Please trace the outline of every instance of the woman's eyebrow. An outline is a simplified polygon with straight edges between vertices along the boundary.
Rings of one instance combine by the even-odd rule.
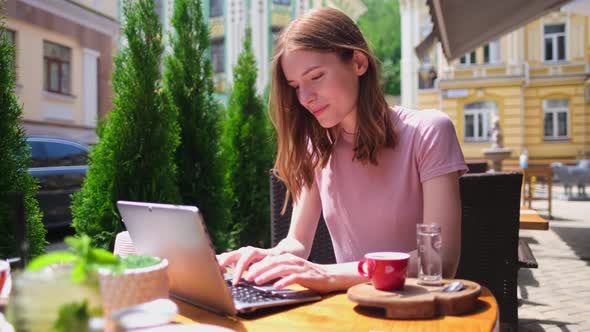
[[[305,76],[307,74],[311,71],[313,70],[321,67],[320,65],[317,65],[313,66],[309,68],[305,71],[303,72],[301,76]],[[287,80],[288,84],[289,83],[295,82],[292,80]]]

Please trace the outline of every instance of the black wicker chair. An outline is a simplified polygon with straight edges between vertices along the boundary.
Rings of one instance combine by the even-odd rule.
[[[286,191],[286,187],[271,171],[270,176],[271,196],[271,245],[274,246],[288,234],[291,219],[292,207],[292,200],[289,201],[285,214],[281,215]],[[322,215],[318,224],[309,259],[310,261],[321,264],[331,264],[336,262],[331,238]]]
[[[26,237],[26,223],[24,201],[23,193],[19,192],[8,192],[6,195],[6,199],[9,209],[9,218],[12,222],[12,233],[16,244],[16,248],[2,248],[2,252],[8,252],[15,253],[15,256],[9,255],[12,257],[5,257],[12,267],[13,268],[24,268],[27,262],[28,252],[27,248],[28,248]]]
[[[499,306],[501,323],[513,329],[517,328],[518,319],[517,286],[517,276],[519,267],[518,254],[519,229],[520,191],[522,180],[522,173],[487,173],[485,174],[468,174],[460,178],[460,186],[462,206],[462,232],[461,257],[456,277],[475,281],[489,288],[494,295]]]
[[[475,281],[487,287],[494,294],[499,306],[501,324],[516,330],[518,320],[517,307],[517,275],[519,266],[518,257],[520,191],[522,180],[522,173],[484,173],[482,174],[468,174],[460,178],[460,187],[462,206],[462,236],[461,257],[456,277]],[[287,235],[291,216],[291,201],[284,215],[280,214],[284,201],[286,187],[271,173],[271,242],[273,246]],[[335,263],[332,242],[322,217],[317,228],[309,260],[319,263]]]
[[[469,174],[480,173],[486,173],[488,169],[488,165],[487,161],[467,161],[466,163],[468,167],[468,172]]]

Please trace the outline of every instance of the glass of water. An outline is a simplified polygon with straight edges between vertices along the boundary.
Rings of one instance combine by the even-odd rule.
[[[417,238],[418,260],[418,283],[425,285],[440,285],[442,282],[442,248],[441,229],[440,225],[434,224],[417,224]]]

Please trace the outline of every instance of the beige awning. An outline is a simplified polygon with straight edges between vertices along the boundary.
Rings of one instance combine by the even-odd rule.
[[[562,6],[572,0],[427,0],[433,24],[432,34],[416,47],[416,53],[420,59],[436,40],[440,41],[447,60],[451,61],[478,47],[499,37],[541,16]]]

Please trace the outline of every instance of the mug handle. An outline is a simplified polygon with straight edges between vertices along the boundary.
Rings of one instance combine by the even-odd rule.
[[[375,265],[374,261],[364,258],[360,260],[358,264],[357,269],[360,275],[367,278],[372,278],[373,272],[374,274]],[[366,272],[365,270],[365,265],[367,268]]]

